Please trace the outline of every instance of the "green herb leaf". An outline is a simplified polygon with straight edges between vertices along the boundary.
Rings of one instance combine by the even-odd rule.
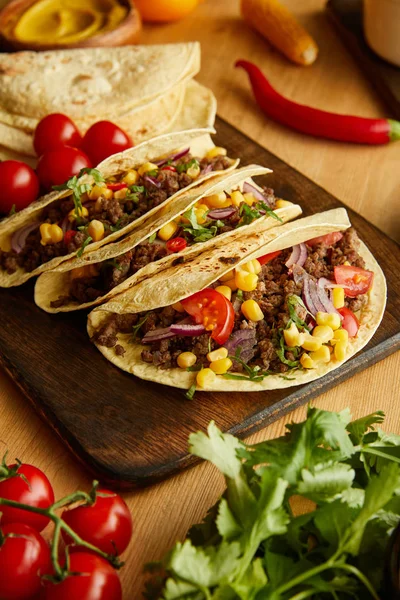
[[[149,171],[148,171],[143,175],[150,177],[157,177],[158,173],[158,169],[154,169]]]
[[[304,309],[308,312],[302,300],[298,295],[292,294],[287,297],[286,301],[289,313],[290,319],[301,331],[303,329],[307,331],[311,331],[311,329],[298,315],[296,308],[297,307]],[[290,325],[289,321],[287,329]]]
[[[148,243],[151,244],[154,242],[157,236],[157,231],[153,233],[148,239]]]
[[[199,161],[194,158],[185,163],[181,163],[174,166],[179,174],[185,172],[190,168],[195,166],[199,166]]]
[[[133,185],[129,188],[133,193],[137,194],[140,193],[144,193],[146,192],[146,188],[143,186]]]
[[[144,316],[137,324],[133,326],[132,330],[133,332],[132,341],[135,341],[141,328],[147,320],[149,317],[151,313],[149,312],[147,312]]]
[[[79,249],[76,256],[80,258],[83,254],[85,249],[93,240],[91,236],[88,236],[84,241],[82,245]]]
[[[190,221],[190,225],[184,223],[183,228],[184,232],[192,236],[195,243],[203,242],[213,238],[218,232],[218,227],[210,222],[209,227],[203,226],[198,223],[194,207],[191,208],[191,209],[184,213],[184,217]]]
[[[186,371],[191,372],[197,372],[199,371],[203,368],[202,364],[198,363],[200,364],[196,364],[190,367],[188,367],[187,366]]]
[[[192,400],[194,397],[196,390],[196,383],[194,383],[185,394],[186,398],[190,400]]]
[[[94,180],[96,184],[105,182],[105,180],[101,173],[97,169],[93,168],[82,168],[79,173],[78,178],[82,177],[82,175],[87,174],[93,177]]]
[[[285,351],[295,351],[295,348],[290,348],[287,346],[285,344],[283,333],[281,330],[278,337],[279,347],[275,348],[277,354],[279,358],[282,363],[287,365],[292,368],[299,367],[300,363],[298,359],[294,361],[290,360],[285,357]]]
[[[118,219],[115,225],[110,225],[110,231],[113,232],[119,231],[122,227],[122,218],[121,218],[119,219]]]

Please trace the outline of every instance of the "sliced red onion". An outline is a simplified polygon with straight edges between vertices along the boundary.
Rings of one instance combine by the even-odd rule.
[[[316,281],[307,275],[304,280],[303,287],[303,299],[307,309],[315,316],[317,312],[335,313],[340,314],[335,307],[323,287],[319,286]]]
[[[241,305],[243,301],[243,300],[239,298],[237,294],[236,293],[235,299],[233,303],[233,308],[235,313],[239,312]]]
[[[331,289],[340,287],[344,287],[343,286],[332,281],[326,278],[321,277],[318,281],[318,286],[322,289],[326,288]]]
[[[339,312],[335,307],[332,301],[330,295],[329,297],[327,293],[323,286],[319,284],[322,278],[318,280],[317,287],[318,295],[320,300],[324,307],[324,312],[332,313],[336,313],[340,315],[340,316],[342,320],[342,317]],[[336,288],[336,283],[335,286]]]
[[[143,178],[143,180],[155,186],[155,187],[160,188],[162,184],[155,178],[150,176],[144,175]]]
[[[72,228],[72,224],[69,219],[68,214],[67,214],[61,223],[61,226],[64,236],[67,230],[68,231]]]
[[[305,279],[309,277],[306,271],[300,266],[296,264],[294,264],[292,270],[293,277],[296,284],[299,285],[303,285]]]
[[[189,147],[175,154],[173,154],[167,157],[160,160],[154,162],[157,166],[161,166],[171,160],[172,161],[178,160],[184,156],[189,153],[190,149]]]
[[[241,350],[239,358],[246,363],[253,358],[255,353],[256,337],[256,331],[253,329],[242,329],[234,332],[224,346],[228,351],[228,356],[234,356],[237,348],[241,347]],[[233,368],[237,370],[238,364],[233,363]]]
[[[293,246],[292,252],[289,258],[285,264],[289,268],[295,264],[301,267],[303,266],[308,256],[306,244],[302,243],[297,245]]]
[[[207,213],[207,217],[216,220],[228,218],[235,214],[236,212],[236,208],[234,207],[225,207],[227,208],[216,209],[211,211]]]
[[[198,336],[206,332],[205,327],[201,324],[191,324],[193,323],[188,324],[180,322],[180,323],[170,325],[170,330],[174,335],[189,336]]]
[[[243,187],[243,192],[248,193],[252,193],[256,199],[257,199],[265,203],[269,206],[271,207],[271,203],[269,198],[268,198],[261,192],[255,187],[247,182],[244,182]]]
[[[11,247],[14,252],[18,254],[22,251],[26,243],[26,240],[29,234],[40,226],[40,222],[37,221],[14,232],[11,239]]]
[[[209,173],[212,172],[213,168],[212,164],[207,164],[202,170],[201,168],[200,175],[204,175]]]
[[[176,334],[171,331],[169,327],[165,328],[152,330],[146,333],[142,340],[142,344],[149,344],[170,338],[175,337]]]

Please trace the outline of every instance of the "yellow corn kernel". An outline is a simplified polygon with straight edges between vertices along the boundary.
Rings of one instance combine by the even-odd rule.
[[[139,176],[138,172],[135,170],[129,170],[122,179],[122,182],[126,183],[129,186],[134,185],[138,182]]]
[[[182,313],[186,312],[183,306],[182,306],[181,302],[177,302],[173,304],[172,303],[172,308],[178,312]]]
[[[261,321],[264,317],[263,313],[258,303],[252,299],[244,301],[241,305],[241,311],[246,318],[252,321],[256,322]]]
[[[322,345],[319,349],[315,351],[310,353],[310,357],[313,361],[317,363],[321,362],[326,363],[330,362],[331,356],[329,348],[327,345]]]
[[[305,339],[301,345],[305,350],[310,351],[317,351],[322,346],[322,342],[320,338],[314,337],[310,335],[305,335]]]
[[[232,291],[236,291],[238,288],[235,278],[232,278],[224,282],[225,286],[229,287],[231,290]]]
[[[223,275],[219,278],[219,281],[224,282],[225,282],[234,278],[234,271],[232,270]]]
[[[337,309],[344,307],[344,299],[345,301],[344,289],[341,287],[337,287],[339,288],[334,288],[332,294],[332,299],[334,307]]]
[[[83,208],[73,208],[68,214],[68,219],[71,223],[77,219],[77,212],[79,216],[79,219],[87,217],[89,213],[87,208],[83,206],[81,207]]]
[[[226,359],[228,356],[228,351],[225,347],[221,347],[217,349],[208,353],[207,356],[207,360],[210,362],[219,361],[217,360]]]
[[[99,273],[98,267],[94,264],[89,264],[91,265],[87,265],[80,267],[76,268],[70,271],[70,278],[71,280],[84,278],[89,277],[96,277]]]
[[[91,200],[96,200],[102,195],[104,195],[104,192],[108,189],[105,185],[101,185],[95,184],[92,188],[88,193],[88,198]]]
[[[88,227],[88,233],[91,238],[95,242],[102,240],[104,238],[105,234],[104,224],[100,221],[95,219],[90,222],[90,223]]]
[[[210,158],[214,158],[217,156],[225,156],[227,155],[227,151],[225,148],[219,147],[214,147],[207,152],[206,157],[212,159]]]
[[[334,332],[334,337],[331,341],[331,344],[335,344],[338,342],[344,342],[347,344],[349,337],[347,330],[343,329],[339,329]]]
[[[249,261],[245,263],[244,263],[237,267],[236,266],[236,271],[242,270],[247,272],[250,273],[255,273],[255,268],[253,264],[253,261]]]
[[[194,353],[190,352],[182,352],[177,358],[177,363],[180,368],[185,369],[189,367],[191,367],[196,363],[197,359],[197,357]]]
[[[226,192],[220,192],[220,193],[207,196],[203,198],[203,202],[212,208],[222,208],[228,206],[230,206],[230,198],[227,206],[226,202],[227,204],[227,197],[225,193]]]
[[[223,286],[217,286],[215,289],[216,291],[220,293],[224,296],[230,301],[231,300],[232,292],[231,288],[225,285],[221,285]]]
[[[311,358],[307,353],[303,353],[303,354],[300,359],[300,363],[304,369],[311,369],[316,367],[314,366],[316,366],[314,362]]]
[[[206,216],[205,216],[208,211],[208,208],[206,212],[205,210],[199,208],[195,208],[197,209],[194,209],[194,213],[195,213],[198,224],[201,225],[205,223],[206,221]]]
[[[126,196],[128,192],[128,188],[123,188],[114,192],[114,198],[118,200],[124,199]]]
[[[200,166],[197,164],[192,165],[194,166],[189,167],[186,172],[188,176],[192,178],[192,179],[196,179],[199,176],[200,172]]]
[[[216,378],[216,374],[214,372],[211,368],[205,368],[201,370],[197,373],[196,379],[197,385],[202,388],[204,388],[210,385],[214,382]]]
[[[232,361],[228,358],[224,358],[212,362],[210,363],[210,367],[215,374],[221,375],[227,372],[232,366]]]
[[[300,345],[299,342],[299,336],[300,334],[298,329],[294,322],[292,322],[289,328],[284,330],[283,333],[285,341],[285,344],[290,347],[294,347]]]
[[[281,199],[276,199],[275,206],[276,209],[282,208],[293,205],[293,203],[289,201]]]
[[[240,270],[235,272],[235,282],[237,287],[243,291],[249,292],[253,291],[257,288],[258,280],[258,276],[254,273],[249,273]]]
[[[158,237],[164,241],[167,241],[175,234],[179,227],[177,223],[175,221],[171,221],[163,226],[157,233]]]
[[[243,194],[239,191],[233,191],[230,196],[231,200],[233,206],[238,207],[245,201],[244,198]]]
[[[343,361],[346,357],[346,352],[348,344],[348,343],[343,341],[339,341],[335,344],[334,349],[334,353],[335,359],[339,361]]]
[[[252,206],[256,200],[255,196],[251,193],[248,192],[243,194],[244,200],[249,206]]]
[[[340,315],[337,313],[333,313],[317,312],[316,321],[317,325],[323,325],[330,326],[334,331],[340,327],[341,323]]]
[[[41,243],[43,245],[48,245],[57,243],[62,241],[64,236],[63,230],[59,226],[55,224],[44,223],[40,225]]]
[[[332,328],[330,326],[324,325],[318,325],[313,329],[312,336],[316,337],[321,340],[322,343],[326,343],[330,341],[334,336],[334,332]]]
[[[207,212],[210,210],[208,206],[200,201],[200,202],[196,204],[196,208],[204,211]]]
[[[350,262],[349,261],[345,261],[343,264],[346,266],[351,266]]]
[[[150,162],[146,162],[137,169],[138,174],[141,176],[142,176],[148,172],[149,171],[158,170],[158,166],[155,164]]]
[[[252,262],[254,266],[254,272],[258,275],[260,273],[262,269],[262,265],[260,263],[257,259],[253,259]]]

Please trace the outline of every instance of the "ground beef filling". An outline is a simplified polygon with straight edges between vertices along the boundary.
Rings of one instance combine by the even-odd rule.
[[[142,177],[137,181],[136,187],[144,188],[143,192],[134,193],[134,197],[108,199],[101,197],[96,201],[84,203],[89,212],[88,218],[81,219],[80,227],[85,227],[93,219],[101,221],[105,229],[105,236],[120,230],[163,202],[175,193],[191,184],[194,180],[184,171],[179,173],[173,171],[160,169],[156,177],[157,185]],[[13,251],[6,252],[0,249],[0,268],[11,274],[21,267],[28,273],[54,258],[75,252],[81,248],[88,236],[86,230],[78,230],[67,245],[64,241],[54,244],[42,246],[39,227],[28,235],[25,246],[19,254]],[[41,223],[61,224],[74,207],[73,200],[68,198],[56,202],[44,210],[40,218]],[[199,161],[201,170],[211,165],[211,170],[225,170],[231,166],[231,160],[224,156],[217,156],[211,159],[205,158]],[[192,161],[192,155],[188,154],[182,158],[170,164],[178,168]]]
[[[297,361],[301,357],[285,347],[282,361],[278,336],[279,330],[286,327],[289,319],[288,296],[301,295],[301,284],[296,284],[285,265],[292,250],[287,249],[271,262],[263,265],[256,291],[244,292],[242,300],[233,294],[232,301],[235,311],[235,323],[233,332],[242,329],[255,329],[256,343],[253,356],[248,363],[252,367],[256,366],[277,373],[285,373],[292,367],[286,362]],[[125,351],[122,345],[118,344],[117,333],[132,333],[133,328],[144,321],[134,339],[141,339],[148,331],[166,327],[182,319],[182,313],[177,312],[172,306],[150,312],[132,315],[113,315],[95,335],[95,341],[101,345],[112,348],[120,355]],[[309,274],[318,277],[323,276],[333,279],[333,268],[347,261],[354,266],[365,268],[365,262],[358,253],[359,241],[356,233],[352,228],[344,233],[343,238],[332,247],[321,244],[313,248],[308,248],[308,257],[304,267]],[[148,346],[142,352],[142,360],[164,369],[177,366],[177,358],[182,351],[190,351],[197,355],[197,365],[209,365],[205,355],[217,346],[207,333],[197,337],[176,337],[161,341]],[[256,323],[245,319],[240,310],[241,301],[254,298],[258,303],[264,315],[264,319]],[[368,300],[365,294],[354,298],[346,298],[345,305],[354,311],[360,310]],[[308,318],[307,311],[298,303],[295,308],[298,317],[305,322]],[[235,363],[234,370],[241,370],[241,364]]]

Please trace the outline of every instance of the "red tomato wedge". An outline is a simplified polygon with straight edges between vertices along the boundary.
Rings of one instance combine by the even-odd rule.
[[[172,172],[176,172],[176,168],[174,166],[170,165],[166,165],[166,166],[161,167],[161,170],[167,170]]]
[[[166,242],[166,247],[169,252],[174,253],[179,252],[183,250],[187,247],[187,243],[185,239],[181,237],[178,237],[171,239]]]
[[[343,238],[343,234],[340,232],[333,232],[325,235],[319,236],[307,241],[306,244],[308,246],[313,247],[319,244],[324,244],[328,246],[332,246]]]
[[[266,264],[271,261],[279,255],[281,254],[281,253],[280,249],[279,251],[272,252],[261,257],[257,258],[258,262],[262,265]]]
[[[64,244],[68,246],[71,242],[75,236],[77,232],[76,230],[69,230],[65,232],[64,237]]]
[[[334,275],[336,283],[343,286],[346,296],[351,297],[355,297],[361,294],[365,294],[371,289],[374,276],[374,272],[357,267],[342,265],[334,267]]]
[[[234,312],[232,304],[221,294],[212,288],[207,288],[181,301],[181,303],[187,313],[194,317],[196,323],[204,325],[207,330],[211,331],[211,338],[215,340],[218,344],[223,345],[228,339],[233,329],[234,323]]]
[[[107,188],[113,191],[116,191],[127,188],[128,187],[126,183],[122,182],[118,182],[120,183],[111,183],[107,184]]]
[[[342,325],[343,329],[347,330],[349,337],[356,337],[360,325],[358,320],[354,313],[349,309],[344,307],[337,310],[343,316]]]

